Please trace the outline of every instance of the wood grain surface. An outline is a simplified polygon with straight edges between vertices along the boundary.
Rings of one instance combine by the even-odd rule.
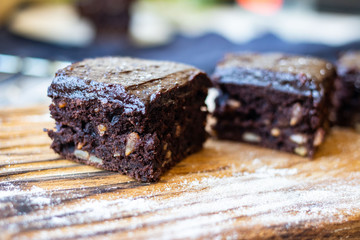
[[[54,124],[49,117],[46,105],[23,109],[0,109],[0,239],[196,239],[280,239],[284,238],[297,239],[360,239],[360,135],[349,129],[334,128],[314,160],[249,145],[211,139],[207,141],[202,151],[187,158],[163,176],[160,182],[155,184],[140,183],[120,174],[78,164],[61,158],[49,148],[50,140],[44,132],[42,128],[52,128]]]

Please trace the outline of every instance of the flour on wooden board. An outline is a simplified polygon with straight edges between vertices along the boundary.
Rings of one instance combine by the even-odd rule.
[[[131,238],[132,232],[146,226],[147,234],[155,239],[180,238],[195,238],[210,234],[215,235],[231,229],[234,222],[239,227],[247,228],[260,225],[266,227],[282,224],[288,227],[308,221],[321,221],[327,223],[339,223],[359,212],[360,206],[360,179],[346,181],[330,178],[323,182],[300,181],[294,177],[297,173],[297,169],[277,169],[266,167],[262,167],[253,172],[234,173],[231,177],[205,177],[189,181],[185,179],[179,184],[168,184],[163,192],[157,192],[141,197],[126,197],[114,200],[97,200],[84,198],[64,207],[60,203],[62,199],[57,199],[50,192],[34,186],[28,189],[24,189],[9,183],[0,187],[0,210],[5,199],[10,199],[23,195],[32,196],[23,204],[37,205],[39,210],[28,214],[25,222],[12,221],[5,218],[0,220],[0,230],[15,234],[27,229],[35,229],[54,228],[47,231],[40,231],[35,235],[35,239],[45,239],[57,236],[61,233],[63,237],[87,236],[88,233],[125,231]],[[71,231],[65,231],[55,228],[70,226],[74,224],[86,224]],[[165,198],[161,195],[167,192],[175,193]],[[240,217],[248,217],[243,222]],[[87,227],[86,223],[94,223]]]

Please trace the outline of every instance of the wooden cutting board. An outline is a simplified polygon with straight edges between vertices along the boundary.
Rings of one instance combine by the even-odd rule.
[[[154,184],[144,184],[117,173],[105,171],[66,160],[60,157],[49,148],[50,141],[42,128],[52,128],[53,124],[48,115],[47,107],[41,106],[24,109],[10,109],[0,110],[0,239],[168,239],[207,238],[248,239],[269,238],[318,239],[322,238],[333,239],[343,238],[360,239],[360,135],[348,129],[334,128],[313,161],[292,155],[249,145],[224,141],[208,140],[202,151],[187,158],[162,177],[161,182]]]

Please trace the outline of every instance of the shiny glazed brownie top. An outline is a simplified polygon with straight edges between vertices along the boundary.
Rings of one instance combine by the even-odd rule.
[[[104,58],[87,59],[73,64],[58,71],[53,81],[48,90],[48,96],[53,98],[60,97],[87,100],[98,99],[103,102],[116,101],[129,105],[133,104],[142,107],[157,98],[163,93],[174,88],[180,87],[187,84],[200,74],[204,74],[200,70],[188,65],[178,63],[163,61],[154,61],[123,57],[102,57]]]
[[[337,63],[338,71],[339,75],[342,75],[350,73],[360,73],[360,51],[350,51],[343,54],[342,55],[339,59]]]
[[[250,53],[244,53],[242,54],[228,54],[217,66],[214,74],[213,79],[216,84],[225,84],[227,83],[241,85],[256,85],[270,87],[281,91],[294,92],[298,94],[316,97],[320,97],[321,93],[327,85],[326,81],[335,76],[335,69],[331,63],[321,59],[311,57],[286,55],[279,53],[268,53],[264,54]]]

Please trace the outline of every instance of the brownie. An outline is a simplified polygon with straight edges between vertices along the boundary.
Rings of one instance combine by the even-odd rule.
[[[206,120],[207,111],[204,101],[207,95],[207,91],[211,83],[206,74],[191,66],[172,62],[143,60],[130,58],[110,57],[88,59],[71,65],[58,71],[48,90],[48,96],[52,98],[52,102],[50,106],[51,116],[56,120],[56,130],[48,130],[48,134],[53,140],[51,148],[64,157],[78,162],[113,171],[117,171],[144,182],[151,182],[158,181],[161,175],[172,166],[189,155],[201,149],[207,135],[204,129]]]
[[[128,32],[130,21],[130,11],[131,7],[135,0],[77,0],[77,7],[80,15],[90,20],[96,28],[97,34],[98,39],[111,38],[121,38],[126,36]]]
[[[337,62],[337,70],[339,78],[338,77],[337,86],[336,99],[339,105],[339,109],[337,117],[337,124],[344,126],[349,126],[354,128],[360,132],[360,51],[350,51],[341,55]]]
[[[317,147],[322,143],[330,125],[330,116],[334,111],[334,105],[331,100],[334,89],[335,69],[331,63],[320,59],[310,57],[285,55],[280,53],[259,54],[255,53],[245,53],[241,54],[228,54],[216,67],[212,80],[219,90],[219,95],[216,99],[216,107],[213,114],[216,119],[216,123],[213,127],[218,138],[246,142],[266,147],[294,153],[302,156],[313,157]]]

